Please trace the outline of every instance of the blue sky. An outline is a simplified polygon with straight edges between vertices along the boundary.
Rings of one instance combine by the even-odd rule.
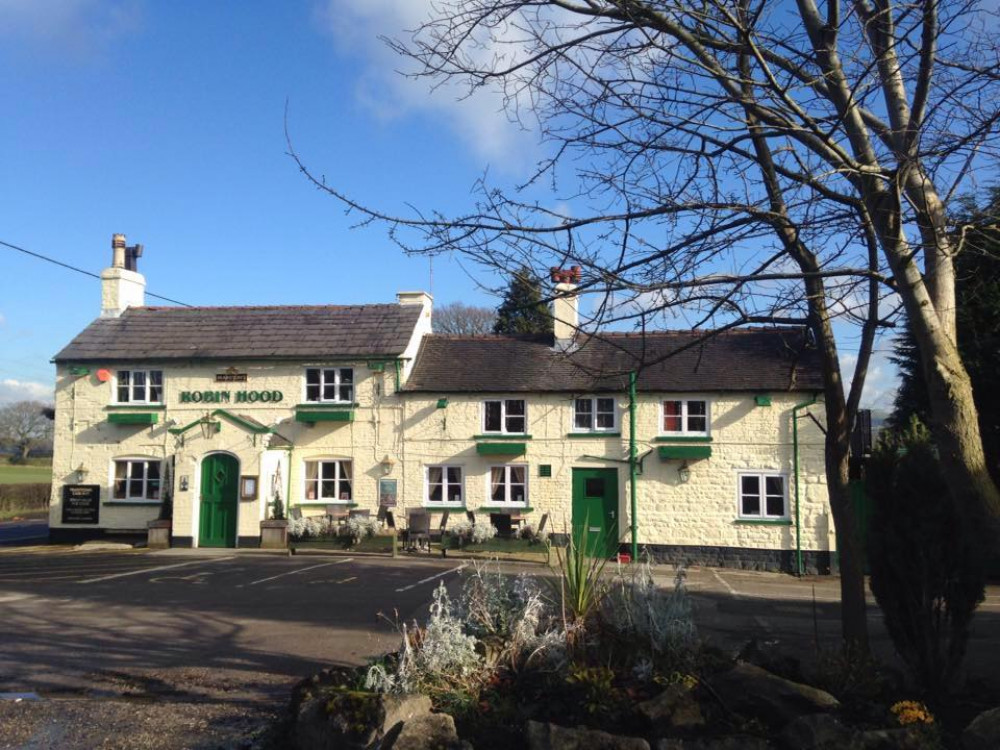
[[[111,233],[121,232],[147,248],[140,264],[150,291],[196,305],[391,302],[397,289],[429,288],[428,260],[406,257],[380,229],[352,230],[355,219],[307,183],[285,153],[283,122],[286,99],[295,146],[307,163],[363,200],[401,210],[408,200],[455,212],[468,204],[470,185],[486,170],[512,180],[526,173],[538,151],[531,137],[509,124],[490,94],[459,103],[453,90],[430,96],[426,82],[408,80],[393,73],[400,63],[376,38],[415,25],[430,4],[425,0],[249,0],[222,2],[127,0],[0,0],[0,82],[7,97],[0,121],[0,239],[99,273],[109,262]],[[50,357],[100,312],[99,282],[0,247],[0,402],[29,397],[49,398],[54,375]],[[454,259],[440,258],[434,264],[433,292],[436,306],[456,301],[493,306],[496,302],[479,287],[503,283],[491,277],[472,278]],[[891,389],[891,370],[883,361],[868,394],[878,401]]]

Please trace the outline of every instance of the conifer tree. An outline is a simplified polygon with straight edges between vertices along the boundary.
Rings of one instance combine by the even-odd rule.
[[[492,332],[500,334],[547,334],[553,332],[553,320],[547,306],[542,299],[541,283],[528,267],[523,266],[512,276],[504,298],[497,310],[497,318]]]

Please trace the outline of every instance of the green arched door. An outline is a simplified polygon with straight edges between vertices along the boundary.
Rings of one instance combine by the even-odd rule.
[[[199,543],[200,547],[235,547],[236,543],[239,467],[237,458],[224,454],[214,454],[205,457],[202,463],[201,472],[200,529]]]

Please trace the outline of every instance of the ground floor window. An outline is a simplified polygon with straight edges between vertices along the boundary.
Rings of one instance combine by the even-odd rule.
[[[739,510],[741,518],[749,518],[778,519],[787,517],[786,486],[786,478],[783,474],[763,473],[741,473],[738,478],[739,486]]]
[[[326,502],[349,502],[352,498],[352,466],[350,461],[336,460],[305,461],[305,489],[304,493],[305,501]]]
[[[429,504],[449,504],[460,505],[464,502],[462,468],[458,466],[426,466],[425,502]]]
[[[490,485],[489,489],[491,502],[495,504],[512,504],[527,505],[527,468],[522,465],[503,465],[490,467]]]
[[[131,459],[121,459],[114,462],[113,500],[159,500],[161,484],[161,465],[159,460]]]

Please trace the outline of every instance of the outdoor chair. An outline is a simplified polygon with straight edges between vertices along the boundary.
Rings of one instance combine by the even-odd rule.
[[[535,536],[531,541],[535,543],[539,542],[542,538],[545,530],[549,514],[548,513],[544,513],[541,518],[539,525],[536,531]]]
[[[407,548],[414,551],[418,549],[422,544],[426,545],[429,551],[430,545],[430,514],[423,512],[414,512],[409,514],[406,535]]]
[[[447,524],[449,519],[450,511],[445,510],[442,515],[438,526],[437,533],[438,540],[442,540],[446,531]]]
[[[364,518],[366,519],[370,517],[370,510],[366,509],[353,509],[349,510],[348,517],[349,519],[356,518]]]
[[[326,505],[326,516],[332,526],[341,527],[348,516],[348,511],[342,505]]]
[[[466,516],[469,522],[473,524],[475,524],[475,515],[473,511],[466,511]]]
[[[290,520],[301,520],[303,516],[302,517],[302,512],[300,507],[294,507],[289,509],[288,515]]]
[[[510,539],[512,536],[512,519],[510,515],[506,513],[490,513],[490,522],[497,530],[497,536],[501,538]]]

